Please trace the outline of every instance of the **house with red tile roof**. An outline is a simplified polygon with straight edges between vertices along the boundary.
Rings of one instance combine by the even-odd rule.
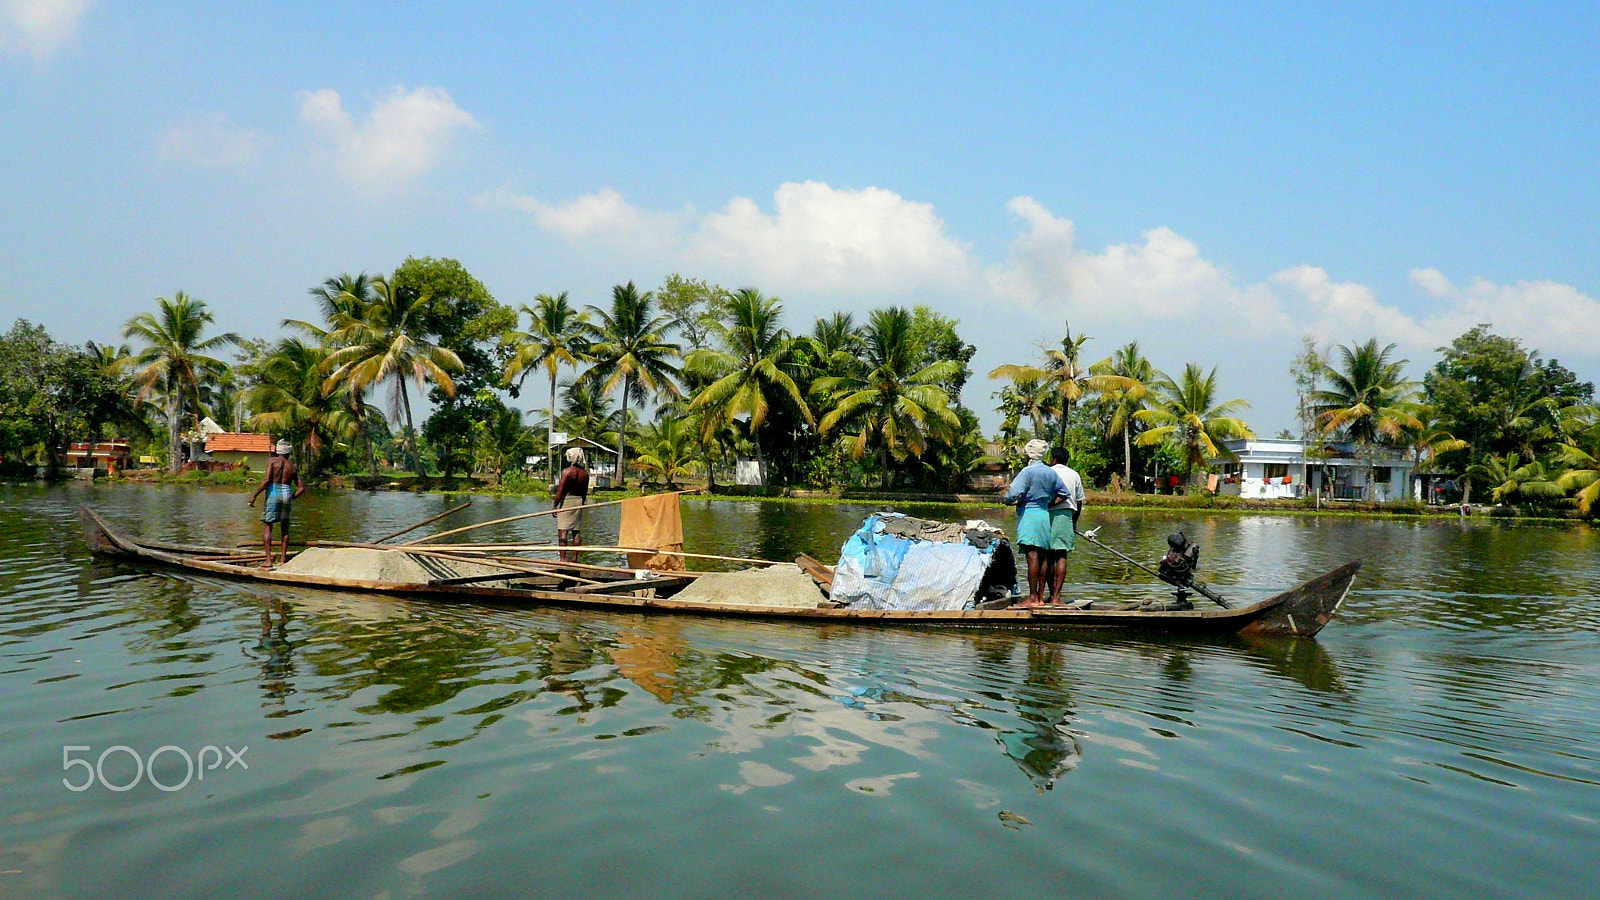
[[[215,463],[242,464],[251,470],[264,472],[274,444],[272,437],[266,434],[221,432],[206,434],[204,447],[206,455]]]

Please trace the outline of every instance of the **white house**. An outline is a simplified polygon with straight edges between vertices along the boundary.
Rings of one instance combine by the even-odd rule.
[[[1305,497],[1318,490],[1337,500],[1399,500],[1411,496],[1408,488],[1415,463],[1397,449],[1370,446],[1358,449],[1352,442],[1333,442],[1312,446],[1308,455],[1306,442],[1298,440],[1230,440],[1222,445],[1237,458],[1208,460],[1220,470],[1217,492],[1228,495],[1264,499]],[[1367,482],[1369,468],[1374,481],[1369,497]]]

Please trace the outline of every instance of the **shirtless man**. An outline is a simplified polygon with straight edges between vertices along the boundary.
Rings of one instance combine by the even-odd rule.
[[[561,471],[554,489],[553,508],[561,511],[556,514],[558,533],[558,546],[580,546],[582,508],[586,502],[589,480],[589,476],[584,466],[584,454],[581,448],[573,447],[566,450],[565,457],[569,465]],[[561,550],[558,557],[563,561],[576,561],[576,551]]]
[[[292,500],[299,497],[304,490],[297,468],[289,458],[293,446],[286,440],[279,440],[275,447],[275,454],[269,459],[263,480],[247,503],[253,508],[256,497],[266,491],[266,499],[262,516],[265,559],[264,568],[271,568],[273,563],[272,523],[281,522],[281,549],[279,555],[280,562],[287,559],[288,536]]]

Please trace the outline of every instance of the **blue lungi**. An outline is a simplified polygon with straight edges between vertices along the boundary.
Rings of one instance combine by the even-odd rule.
[[[1050,540],[1048,548],[1054,551],[1062,551],[1069,552],[1073,550],[1075,545],[1075,531],[1073,510],[1065,507],[1049,510],[1050,526]]]
[[[290,518],[293,489],[291,485],[285,484],[270,484],[267,488],[264,509],[261,517],[261,521],[268,524],[278,522],[288,523]]]
[[[1019,515],[1016,536],[1016,544],[1031,546],[1043,549],[1051,547],[1051,522],[1049,512],[1043,508],[1031,505],[1025,505]]]

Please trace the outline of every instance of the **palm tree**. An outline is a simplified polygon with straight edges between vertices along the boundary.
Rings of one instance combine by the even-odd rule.
[[[316,475],[325,450],[342,441],[347,443],[357,435],[359,426],[343,390],[325,391],[326,361],[333,351],[319,345],[306,343],[291,336],[281,340],[261,362],[258,383],[246,395],[247,402],[256,412],[249,421],[252,428],[286,437],[302,450],[307,475]]]
[[[693,459],[696,451],[694,431],[690,420],[684,417],[670,416],[659,419],[648,427],[642,441],[645,451],[634,461],[637,467],[649,474],[659,476],[667,487],[676,487],[678,478],[693,474]]]
[[[813,416],[791,374],[795,341],[777,324],[782,311],[777,298],[764,298],[757,290],[746,288],[735,293],[726,304],[727,322],[716,322],[712,327],[724,348],[720,350],[704,349],[691,352],[686,359],[686,370],[701,375],[711,382],[696,394],[688,408],[689,412],[707,412],[711,429],[742,414],[748,417],[748,429],[764,469],[764,457],[758,435],[773,400],[782,395],[793,401],[805,423],[812,424]]]
[[[1565,491],[1572,491],[1579,511],[1586,515],[1591,514],[1600,498],[1600,449],[1586,449],[1572,445],[1565,445],[1558,450],[1558,457],[1564,469],[1555,482]]]
[[[1561,429],[1567,438],[1556,448],[1556,458],[1564,470],[1556,481],[1563,490],[1575,492],[1574,498],[1581,513],[1587,515],[1596,509],[1595,503],[1600,500],[1600,407],[1593,405],[1576,405],[1563,410]]]
[[[1153,385],[1163,377],[1142,354],[1136,341],[1131,341],[1105,359],[1090,366],[1091,373],[1102,379],[1103,394],[1111,409],[1106,432],[1108,440],[1120,430],[1123,439],[1125,463],[1124,484],[1132,486],[1131,433],[1135,415],[1146,407]]]
[[[556,422],[563,430],[604,443],[613,437],[619,420],[617,412],[612,408],[608,397],[596,382],[582,377],[564,383],[561,392],[562,406]]]
[[[1135,439],[1136,445],[1151,446],[1166,441],[1180,447],[1186,463],[1186,474],[1191,476],[1209,458],[1232,456],[1222,445],[1224,440],[1254,437],[1247,425],[1233,414],[1249,408],[1242,398],[1216,403],[1216,368],[1205,374],[1199,365],[1189,362],[1177,381],[1162,377],[1154,383],[1154,407],[1134,413],[1135,419],[1152,426]]]
[[[858,358],[862,346],[860,330],[855,326],[853,313],[836,311],[828,319],[819,318],[815,320],[812,333],[807,339],[820,368],[842,368]]]
[[[557,380],[560,367],[564,365],[576,366],[585,356],[586,343],[583,336],[587,317],[571,306],[566,291],[554,297],[547,294],[536,295],[534,308],[523,303],[521,310],[528,315],[530,322],[529,332],[514,332],[508,341],[514,349],[504,374],[504,384],[521,383],[532,370],[543,366],[549,379],[549,399],[546,448],[549,455],[550,480],[555,478],[553,443]]]
[[[837,396],[836,405],[819,421],[818,430],[824,437],[840,426],[856,428],[851,447],[852,457],[860,459],[870,443],[876,443],[882,456],[882,487],[888,488],[890,455],[898,459],[922,455],[930,430],[958,428],[959,419],[949,408],[952,399],[939,384],[959,373],[960,363],[946,359],[915,370],[914,347],[910,332],[911,314],[901,306],[872,311],[865,334],[862,364],[857,371],[819,378],[813,384],[812,393]]]
[[[1104,383],[1081,365],[1080,358],[1083,345],[1090,339],[1086,334],[1074,337],[1067,322],[1066,331],[1059,350],[1047,350],[1045,370],[1050,382],[1062,397],[1062,415],[1059,441],[1065,445],[1067,430],[1070,425],[1073,405],[1081,401],[1086,394],[1099,390]]]
[[[105,424],[112,424],[125,435],[148,439],[151,432],[149,425],[139,407],[140,401],[135,392],[132,380],[126,373],[131,352],[127,343],[116,346],[98,344],[92,340],[85,343],[85,352],[98,375],[113,387],[100,403],[91,404],[84,412],[86,431],[91,441],[97,441]]]
[[[205,354],[223,346],[240,342],[233,332],[202,338],[206,326],[214,321],[203,300],[191,298],[178,290],[171,299],[157,298],[158,313],[140,313],[127,322],[122,333],[125,338],[142,340],[146,346],[138,354],[126,358],[141,399],[160,392],[165,400],[169,438],[168,470],[175,472],[181,467],[181,441],[183,417],[187,405],[198,411],[201,382],[227,369],[226,362]]]
[[[1115,385],[1108,376],[1095,373],[1081,364],[1081,349],[1090,338],[1086,335],[1073,336],[1069,323],[1059,349],[1051,349],[1044,351],[1044,366],[1014,365],[999,366],[989,373],[990,378],[1010,378],[1014,383],[1039,382],[1057,397],[1051,407],[1060,415],[1059,443],[1065,444],[1073,406],[1091,393],[1114,389]],[[1046,438],[1042,428],[1036,424],[1036,437]]]
[[[1375,337],[1360,345],[1338,348],[1342,361],[1342,371],[1326,365],[1322,367],[1322,375],[1330,381],[1330,387],[1312,392],[1311,397],[1320,427],[1327,433],[1340,431],[1355,443],[1373,443],[1398,440],[1407,429],[1419,429],[1420,423],[1406,405],[1419,383],[1404,377],[1405,359],[1393,360],[1388,359],[1396,345],[1392,343],[1380,349]]]
[[[1411,451],[1414,464],[1414,472],[1420,477],[1431,472],[1440,455],[1468,449],[1470,445],[1465,441],[1455,437],[1436,416],[1433,407],[1425,404],[1416,404],[1409,410],[1419,424],[1405,432],[1405,439]]]
[[[496,484],[502,483],[505,472],[536,446],[536,433],[524,424],[522,411],[503,407],[493,410],[482,420],[472,423],[474,442],[473,455],[476,468],[493,475]]]
[[[640,294],[631,281],[624,285],[614,285],[610,311],[588,306],[596,320],[585,324],[585,331],[591,339],[589,356],[596,364],[584,375],[597,381],[607,394],[621,387],[622,424],[618,434],[618,486],[625,486],[627,414],[629,405],[655,393],[676,397],[682,394],[674,380],[679,370],[669,361],[681,351],[679,345],[667,341],[664,336],[671,323],[669,317],[653,315],[651,293]]]
[[[360,317],[364,309],[375,300],[375,286],[379,279],[362,272],[355,275],[347,273],[325,279],[322,284],[308,290],[326,324],[333,328],[335,322]],[[366,403],[361,391],[340,391],[346,401],[363,446],[367,473],[377,473],[376,451],[367,426],[373,407]],[[300,331],[331,349],[338,349],[329,331],[313,323],[294,319],[284,319],[282,325]]]
[[[1397,443],[1408,430],[1420,430],[1421,422],[1412,414],[1410,401],[1419,382],[1404,378],[1405,359],[1393,360],[1389,358],[1396,345],[1392,343],[1380,349],[1376,337],[1362,344],[1338,347],[1342,371],[1326,364],[1321,366],[1321,375],[1329,380],[1329,387],[1311,392],[1310,398],[1317,422],[1326,435],[1339,431],[1356,445],[1357,453],[1367,459],[1366,491],[1371,493],[1376,456],[1372,448],[1378,443]]]
[[[338,348],[326,360],[330,370],[322,389],[328,393],[342,388],[358,394],[386,380],[392,385],[392,406],[402,409],[405,416],[408,464],[420,476],[421,462],[416,449],[416,434],[406,382],[414,381],[420,390],[430,381],[448,395],[454,395],[454,384],[448,373],[461,371],[463,367],[458,355],[429,341],[420,321],[432,297],[426,293],[410,300],[391,281],[380,277],[371,280],[372,299],[356,308],[336,312],[327,339]]]
[[[1045,434],[1045,422],[1061,412],[1061,396],[1047,384],[1044,372],[1036,367],[1024,366],[1003,366],[1013,383],[998,393],[1002,411],[1019,416],[1027,416],[1031,422],[1034,436],[1042,439]]]
[[[333,323],[343,317],[359,317],[362,310],[376,298],[376,284],[383,279],[362,272],[355,275],[347,273],[327,278],[321,284],[308,290],[325,323]],[[315,324],[299,320],[285,319],[284,326],[299,330],[321,341],[326,339],[328,332]]]
[[[1468,467],[1466,474],[1470,477],[1482,478],[1490,487],[1490,498],[1497,503],[1505,503],[1519,498],[1542,499],[1564,496],[1565,491],[1541,461],[1522,463],[1519,453],[1511,452],[1502,456],[1489,454],[1480,462]]]

